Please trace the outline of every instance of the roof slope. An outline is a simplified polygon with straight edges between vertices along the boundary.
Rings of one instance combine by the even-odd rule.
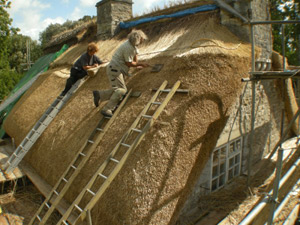
[[[150,64],[161,63],[166,64],[160,73],[151,73],[149,69],[132,71],[133,77],[127,79],[128,87],[142,92],[141,97],[130,100],[103,139],[67,194],[66,199],[71,202],[77,195],[104,160],[152,96],[151,88],[158,88],[163,81],[167,79],[171,87],[179,79],[182,83],[181,88],[189,89],[190,95],[176,94],[134,153],[129,158],[126,164],[107,190],[93,210],[93,221],[97,224],[174,224],[182,207],[202,170],[226,123],[231,106],[239,95],[242,89],[241,77],[247,76],[250,63],[250,45],[243,43],[225,28],[220,26],[217,13],[204,13],[173,20],[141,26],[149,37],[149,41],[140,48],[141,58],[147,59]],[[48,183],[54,185],[81,146],[87,139],[101,117],[99,111],[105,102],[98,109],[93,106],[92,90],[109,88],[109,84],[103,68],[97,76],[89,79],[70,100],[49,126],[25,158]],[[43,75],[21,99],[5,122],[5,127],[8,134],[15,138],[17,145],[64,87],[65,80],[58,76],[85,50],[85,44],[80,44],[70,49],[55,62],[54,68]],[[97,56],[110,59],[114,51],[123,41],[126,34],[123,33],[111,40],[97,42],[100,48]]]

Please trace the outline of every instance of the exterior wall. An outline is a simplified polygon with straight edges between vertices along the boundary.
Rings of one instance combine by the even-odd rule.
[[[256,163],[269,153],[273,149],[280,137],[281,116],[281,112],[284,107],[284,104],[278,92],[278,88],[276,86],[275,81],[262,81],[257,83],[256,88],[256,107],[253,155],[252,164]],[[242,163],[241,168],[242,173],[247,173],[247,162],[250,145],[251,118],[252,94],[252,88],[251,83],[246,83],[243,92],[237,100],[236,103],[231,110],[231,114],[224,129],[217,142],[216,148],[225,144],[239,137],[242,137]],[[182,213],[183,216],[192,209],[196,207],[200,197],[210,193],[211,169],[212,165],[209,159],[195,187],[193,192],[186,203]]]
[[[102,0],[96,4],[97,10],[97,36],[98,38],[103,40],[104,39],[111,38],[115,33],[115,31],[118,25],[121,21],[124,21],[129,19],[132,18],[132,0]]]
[[[272,55],[272,51],[273,47],[272,42],[272,29],[271,25],[255,25],[254,29],[255,39],[255,45],[263,49],[259,58],[264,59],[271,59]],[[269,9],[269,1],[263,0],[252,0],[251,3],[252,20],[257,21],[264,21],[269,20],[271,19]]]
[[[230,0],[223,0],[228,4],[244,17],[248,18],[253,21],[263,21],[270,20],[269,2],[265,0],[242,0],[238,1]],[[255,41],[255,45],[262,49],[259,59],[265,60],[266,59],[271,59],[272,53],[272,32],[271,25],[255,25],[254,28]],[[245,24],[238,18],[234,16],[227,11],[221,10],[221,23],[226,26],[234,33],[242,39],[242,40],[250,42],[251,38],[250,27],[249,25]]]

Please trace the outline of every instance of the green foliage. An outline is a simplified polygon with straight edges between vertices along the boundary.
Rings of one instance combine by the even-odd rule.
[[[284,24],[285,50],[285,54],[288,59],[289,65],[300,65],[300,54],[299,50],[300,46],[299,47],[300,39],[299,41],[300,35],[300,24]],[[300,20],[300,0],[289,1],[279,0],[271,0],[271,20]],[[274,42],[273,43],[273,49],[279,53],[283,54],[282,49],[282,28],[281,30],[282,25],[273,25],[272,28]]]
[[[31,57],[32,61],[38,59],[42,54],[41,46],[36,42],[34,42],[28,37],[17,34],[20,29],[11,27],[12,20],[6,9],[10,8],[10,1],[6,0],[0,0],[0,64],[0,100],[7,96],[14,87],[19,81],[23,75],[23,71],[21,67],[22,63],[26,62],[26,41],[30,40],[32,44],[32,50]]]
[[[50,42],[52,39],[52,38],[59,34],[60,34],[69,30],[73,30],[74,28],[92,20],[91,16],[84,16],[84,17],[78,20],[79,21],[74,21],[68,20],[62,24],[57,24],[59,23],[54,24],[50,24],[46,29],[39,34],[39,40],[41,43],[42,47],[45,47],[49,41]]]
[[[10,26],[12,21],[9,17],[9,15],[6,10],[6,9],[10,7],[10,2],[7,2],[7,0],[0,0],[0,45],[0,70],[8,67],[8,62],[7,58],[8,52],[7,45],[9,38],[10,33],[11,31]]]
[[[4,99],[10,92],[15,86],[19,81],[22,78],[23,74],[18,73],[13,70],[7,69],[1,69],[0,72],[0,100]]]
[[[31,38],[27,36],[24,36],[20,34],[14,34],[14,35],[10,37],[9,52],[9,58],[10,68],[14,69],[19,73],[23,72],[25,68],[27,68],[26,64],[27,62],[27,44],[29,44],[30,50],[30,62],[34,62],[43,55],[42,49],[40,44],[36,41],[31,40]]]

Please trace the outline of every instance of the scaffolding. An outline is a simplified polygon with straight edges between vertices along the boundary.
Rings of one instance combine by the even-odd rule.
[[[252,63],[250,75],[250,78],[242,79],[243,82],[252,82],[252,97],[251,120],[250,143],[250,147],[248,155],[248,168],[247,185],[250,189],[252,167],[253,153],[254,136],[255,122],[255,114],[256,92],[256,82],[262,80],[280,79],[284,80],[290,78],[300,79],[300,69],[292,70],[286,70],[285,53],[285,34],[284,32],[286,24],[296,24],[300,23],[300,21],[251,21],[249,22],[251,33],[251,58]],[[282,50],[283,61],[282,64],[283,66],[282,71],[256,71],[255,63],[255,40],[254,27],[257,25],[266,25],[269,24],[281,24]],[[283,150],[281,146],[286,139],[287,135],[293,124],[299,116],[300,111],[298,106],[298,110],[291,120],[288,124],[286,129],[284,131],[284,122],[285,114],[284,116],[285,108],[282,109],[281,128],[281,132],[280,139],[271,152],[268,158],[269,160],[277,151],[278,153],[276,168],[276,174],[274,184],[272,198],[268,200],[271,205],[271,208],[267,224],[273,224],[274,213],[276,209],[276,205],[281,177],[282,164],[283,154]]]

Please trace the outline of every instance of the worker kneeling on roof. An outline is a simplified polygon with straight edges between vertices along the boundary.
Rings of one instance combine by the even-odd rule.
[[[96,91],[98,90],[93,91],[94,101],[95,106],[98,107],[100,100],[104,101],[109,100],[107,104],[102,108],[101,112],[104,116],[111,117],[117,105],[127,91],[126,85],[124,79],[124,75],[131,76],[128,74],[130,67],[140,67],[144,68],[150,66],[146,63],[142,62],[138,62],[138,57],[137,59],[138,51],[137,46],[143,43],[143,41],[148,37],[140,30],[136,30],[131,32],[128,36],[128,40],[123,43],[115,52],[110,62],[106,68],[106,73],[111,85],[111,89]]]
[[[70,76],[67,80],[66,83],[65,88],[60,95],[61,97],[65,95],[77,81],[77,80],[81,79],[87,75],[88,73],[88,69],[94,68],[99,66],[99,65],[108,62],[105,60],[100,60],[95,54],[99,49],[96,44],[96,43],[93,42],[88,44],[87,51],[83,54],[76,61],[72,67],[70,71]]]

